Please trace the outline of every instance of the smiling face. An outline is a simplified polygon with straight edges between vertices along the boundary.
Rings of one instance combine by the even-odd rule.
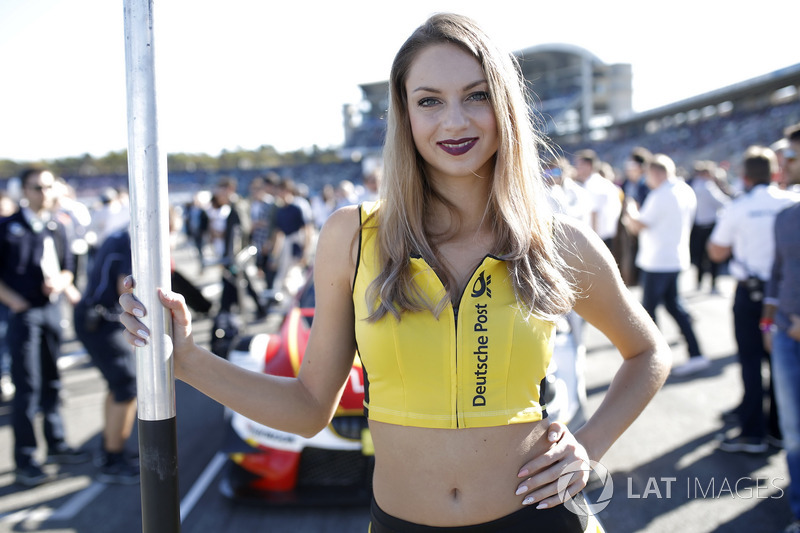
[[[484,73],[478,61],[471,55],[454,45],[446,44],[430,45],[420,52],[411,64],[405,84],[409,119],[415,146],[425,162],[427,176],[434,181],[454,177],[491,177],[495,158],[498,147],[497,123],[489,94],[489,87]]]

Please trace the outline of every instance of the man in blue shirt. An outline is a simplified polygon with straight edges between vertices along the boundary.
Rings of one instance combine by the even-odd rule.
[[[75,332],[106,381],[109,389],[104,406],[104,419],[102,461],[97,479],[106,483],[134,484],[139,482],[139,469],[135,462],[125,456],[125,445],[132,432],[137,406],[136,364],[134,351],[123,337],[124,328],[119,321],[120,307],[117,299],[124,291],[123,280],[132,273],[132,256],[129,230],[125,229],[111,234],[104,241],[93,260],[83,297],[75,307],[74,316]]]
[[[77,291],[73,285],[72,260],[64,227],[52,217],[54,175],[48,170],[33,168],[24,171],[20,177],[24,199],[18,212],[0,221],[0,301],[10,309],[7,340],[11,358],[11,374],[16,390],[13,402],[12,419],[17,482],[29,486],[40,484],[50,479],[33,456],[38,446],[33,422],[38,411],[43,413],[44,435],[47,445],[49,462],[76,463],[88,460],[88,453],[72,449],[66,444],[60,406],[61,381],[57,364],[61,341],[61,313],[59,301],[63,294],[75,301]]]

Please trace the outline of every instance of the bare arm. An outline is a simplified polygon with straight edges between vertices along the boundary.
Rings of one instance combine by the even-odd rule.
[[[353,240],[359,222],[355,210],[346,210],[331,217],[322,231],[317,252],[320,264],[326,266],[315,270],[316,312],[303,362],[297,378],[276,377],[242,369],[196,345],[192,337],[190,315],[182,296],[173,293],[161,294],[161,301],[171,311],[173,319],[173,337],[176,377],[198,389],[203,393],[249,418],[271,427],[306,436],[314,435],[328,424],[337,406],[352,365],[355,353],[354,320],[351,292],[351,281],[354,273]],[[119,298],[124,310],[121,320],[126,327],[125,336],[132,345],[140,345],[146,341],[146,328],[135,315],[135,309],[144,312],[142,305],[128,292]]]
[[[566,261],[576,271],[576,283],[581,293],[574,307],[576,312],[607,336],[619,351],[623,360],[601,404],[586,424],[572,435],[562,423],[554,422],[548,429],[548,440],[553,444],[547,452],[524,465],[518,474],[518,478],[527,478],[520,483],[517,494],[527,494],[523,503],[552,507],[563,502],[557,494],[557,482],[564,472],[570,472],[569,495],[573,495],[583,488],[588,480],[588,468],[582,467],[583,476],[572,476],[576,462],[585,464],[590,460],[598,461],[640,414],[667,378],[671,356],[669,347],[656,326],[640,304],[636,302],[622,281],[615,262],[607,248],[594,233],[583,230],[571,223],[567,223],[565,241],[570,244],[564,255]]]
[[[623,362],[616,374],[600,406],[587,423],[575,435],[585,447],[591,459],[598,461],[643,410],[666,380],[671,363],[670,349],[657,327],[643,308],[633,297],[622,281],[615,263],[609,252],[594,236],[584,233],[575,225],[568,230],[568,242],[574,243],[577,255],[567,255],[567,260],[578,273],[577,281],[583,293],[575,305],[575,311],[606,336],[620,352]]]

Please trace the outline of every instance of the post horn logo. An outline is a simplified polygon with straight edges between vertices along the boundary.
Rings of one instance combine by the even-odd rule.
[[[557,489],[559,498],[563,503],[564,507],[574,514],[581,516],[588,516],[597,514],[608,506],[613,495],[613,480],[608,470],[600,463],[593,461],[586,462],[582,461],[576,461],[565,467],[557,483]],[[572,499],[567,493],[568,487],[572,481],[574,475],[579,472],[594,472],[598,477],[602,484],[602,490],[595,503],[590,503],[588,499],[578,500]]]
[[[472,289],[472,298],[475,298],[479,297],[485,293],[491,299],[491,290],[489,286],[491,283],[491,275],[485,277],[485,271],[481,271],[479,276],[474,283]]]

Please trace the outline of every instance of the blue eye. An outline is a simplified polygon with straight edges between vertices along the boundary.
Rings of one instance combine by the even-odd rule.
[[[425,97],[418,101],[418,106],[421,107],[430,107],[438,103],[438,100],[434,98],[429,97]]]
[[[469,95],[468,99],[474,101],[486,101],[490,100],[489,93],[485,91],[481,91],[479,92],[473,93]]]

